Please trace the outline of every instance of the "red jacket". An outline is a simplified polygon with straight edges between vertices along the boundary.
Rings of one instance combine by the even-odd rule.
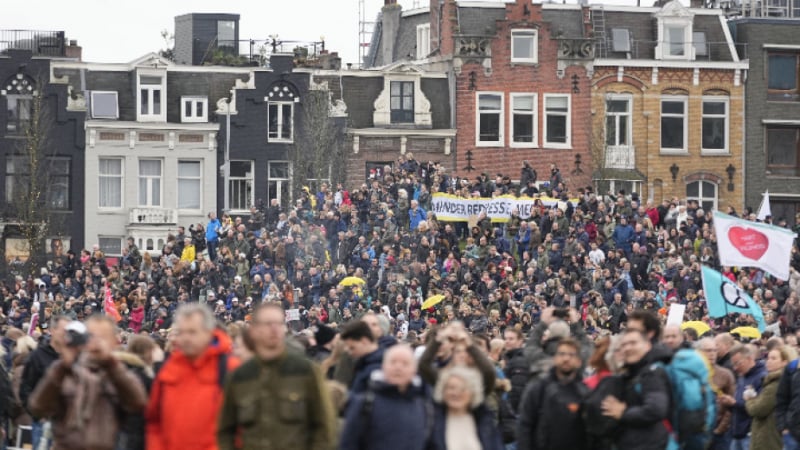
[[[219,358],[221,354],[230,353],[233,347],[231,339],[221,330],[216,330],[212,343],[200,357],[193,361],[189,359],[180,351],[173,352],[158,374],[153,384],[150,398],[146,412],[146,445],[148,450],[217,450],[216,432],[217,428],[217,416],[222,403],[222,390],[219,378]],[[232,372],[241,362],[231,355],[228,359],[227,372]]]

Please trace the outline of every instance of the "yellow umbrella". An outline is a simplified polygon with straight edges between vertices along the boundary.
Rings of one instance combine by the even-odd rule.
[[[692,329],[696,331],[699,337],[701,336],[710,330],[710,326],[704,322],[700,321],[689,321],[681,324],[681,330]]]
[[[754,339],[758,339],[762,336],[760,332],[757,328],[751,327],[739,327],[730,331],[730,334],[734,334],[742,337]]]
[[[357,277],[352,276],[344,278],[340,281],[339,285],[347,287],[348,286],[360,285],[365,283],[366,282],[362,279]]]
[[[438,295],[434,295],[430,297],[424,301],[421,307],[423,309],[427,309],[434,306],[442,301],[445,297],[445,296],[440,294]]]

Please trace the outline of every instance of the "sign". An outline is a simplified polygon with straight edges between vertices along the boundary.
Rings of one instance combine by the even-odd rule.
[[[285,311],[285,318],[286,322],[297,321],[301,320],[300,319],[300,313],[299,309],[290,309]]]
[[[778,278],[788,281],[792,246],[796,235],[789,230],[771,225],[744,220],[715,211],[713,218],[714,226],[718,244],[718,250],[721,266],[756,267],[766,271]]]
[[[666,325],[676,325],[680,326],[682,324],[685,311],[687,305],[677,304],[671,304],[668,314]]]
[[[484,212],[494,222],[507,222],[511,217],[512,213],[515,209],[523,220],[531,217],[535,208],[551,208],[555,206],[563,210],[567,208],[567,203],[556,198],[546,197],[533,198],[525,197],[520,198],[509,195],[500,196],[492,198],[465,198],[449,194],[437,193],[432,196],[430,211],[436,214],[437,219],[444,221],[467,222]],[[579,203],[577,199],[570,200],[574,207]]]

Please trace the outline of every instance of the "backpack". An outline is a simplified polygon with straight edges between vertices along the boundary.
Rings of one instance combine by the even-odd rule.
[[[673,413],[668,425],[678,443],[685,443],[690,437],[694,443],[700,440],[710,442],[716,418],[716,399],[710,381],[710,374],[708,365],[705,359],[693,349],[681,349],[675,353],[670,363],[666,365],[658,363],[665,371],[669,378],[671,387],[672,409]]]
[[[624,381],[622,377],[617,375],[611,375],[602,379],[595,388],[585,398],[582,405],[582,418],[585,425],[587,434],[591,437],[596,438],[607,438],[612,437],[618,432],[619,420],[604,415],[601,406],[603,400],[608,396],[613,396],[619,399],[623,399],[625,392]]]

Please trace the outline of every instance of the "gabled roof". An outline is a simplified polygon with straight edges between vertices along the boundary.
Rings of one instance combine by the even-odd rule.
[[[175,65],[175,63],[158,55],[157,53],[151,52],[129,62],[128,65],[132,67],[141,67],[145,66],[151,68],[161,68],[169,66]]]

